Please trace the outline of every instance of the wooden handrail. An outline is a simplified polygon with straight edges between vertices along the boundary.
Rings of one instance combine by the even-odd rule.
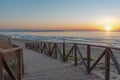
[[[88,73],[90,73],[102,58],[105,56],[105,80],[110,80],[110,60],[112,60],[115,65],[115,66],[119,73],[120,73],[120,65],[117,61],[112,51],[112,49],[119,50],[120,50],[120,48],[111,47],[107,46],[97,45],[90,44],[76,43],[59,43],[51,42],[53,43],[49,42],[38,42],[40,43],[36,42],[38,43],[27,43],[25,44],[26,48],[32,49],[35,48],[37,49],[34,49],[40,51],[40,53],[44,53],[45,52],[46,54],[46,49],[50,49],[48,50],[47,50],[50,56],[55,55],[55,58],[57,58],[57,53],[56,49],[58,48],[58,45],[61,45],[62,49],[62,57],[63,61],[66,61],[72,52],[74,52],[74,64],[77,65],[77,55],[78,57],[77,53],[78,55],[79,53],[80,59],[82,59],[82,63],[83,63]],[[92,56],[91,51],[91,47],[93,47],[102,48],[103,50],[103,52],[101,54],[91,66],[90,62],[91,64],[91,54]],[[87,64],[83,58],[81,51],[80,53],[79,45],[83,45],[86,46],[87,58]],[[66,45],[68,44],[72,44],[72,48],[67,52],[69,53],[66,53]],[[36,46],[36,44],[40,44],[42,46]],[[52,44],[54,46],[49,46]]]
[[[6,61],[5,61],[3,57],[5,54],[13,54],[15,52],[17,52],[15,51],[19,52],[18,55],[18,74],[17,72],[18,76],[18,79],[17,80],[22,80],[22,76],[24,71],[23,70],[23,53],[22,49],[24,48],[21,47],[17,47],[13,48],[7,49],[0,51],[0,80],[2,80],[3,72],[2,74],[3,66],[5,66],[3,67],[7,70],[6,71],[11,78],[12,80],[16,80],[15,76],[13,74]],[[11,52],[12,52],[14,52],[12,53]],[[16,53],[16,54],[17,54],[17,53]]]
[[[5,54],[9,52],[16,51],[22,49],[22,47],[17,47],[15,48],[11,48],[0,51],[0,53]]]
[[[85,46],[83,45],[88,46],[99,47],[104,48],[108,48],[113,49],[120,50],[120,48],[116,47],[113,47],[105,45],[101,45],[95,44],[97,45],[93,44],[89,44],[85,43],[87,44],[83,43],[74,43],[66,42],[65,44],[73,44],[81,45]],[[63,44],[65,43],[63,42],[36,42],[39,43],[47,43],[45,44],[50,43],[52,44],[53,43],[61,44]],[[27,42],[29,43],[33,43],[34,45],[34,42]]]

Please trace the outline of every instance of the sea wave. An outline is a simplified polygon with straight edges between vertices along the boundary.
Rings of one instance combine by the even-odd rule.
[[[0,33],[0,34],[10,36],[8,37],[22,39],[31,40],[42,41],[57,42],[63,42],[78,43],[84,43],[93,44],[104,45],[111,46],[120,47],[120,40],[116,39],[111,39],[97,38],[83,37],[69,37],[55,36],[37,36],[22,34],[16,34],[12,33],[14,34],[10,33]]]

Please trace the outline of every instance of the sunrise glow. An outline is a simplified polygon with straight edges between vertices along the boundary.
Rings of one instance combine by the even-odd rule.
[[[105,30],[108,32],[110,32],[112,28],[112,26],[107,25],[106,27],[105,25]]]

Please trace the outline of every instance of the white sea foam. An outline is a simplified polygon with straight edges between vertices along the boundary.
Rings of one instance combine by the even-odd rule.
[[[13,38],[24,39],[34,40],[43,41],[58,42],[63,42],[64,39],[65,41],[65,42],[80,43],[96,44],[101,45],[105,45],[109,46],[120,47],[120,39],[118,34],[120,33],[110,33],[110,35],[106,35],[101,32],[97,33],[99,32],[91,32],[93,33],[87,32],[83,32],[85,33],[81,32],[81,34],[82,35],[77,35],[80,34],[80,32],[73,32],[75,33],[71,32],[71,33],[69,31],[68,33],[66,32],[68,35],[63,35],[63,33],[57,32],[50,33],[52,32],[46,32],[46,34],[50,34],[48,33],[52,34],[54,33],[55,34],[53,35],[45,35],[45,32],[37,32],[35,35],[35,32],[29,32],[31,33],[25,32],[22,33],[18,32],[0,32],[0,34],[7,35]],[[70,35],[68,34],[72,34],[72,33],[75,34],[76,35]]]

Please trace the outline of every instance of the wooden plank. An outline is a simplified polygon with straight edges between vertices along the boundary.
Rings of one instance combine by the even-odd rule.
[[[79,49],[79,46],[78,48],[78,52],[82,61],[82,62],[84,65],[87,70],[87,66],[83,58],[82,54]]]
[[[67,55],[64,59],[64,61],[67,60],[68,57],[73,50],[75,46],[73,44],[73,46],[70,50]]]
[[[12,80],[16,80],[16,79],[13,74],[12,72],[8,66],[4,59],[2,59],[4,68],[5,68],[7,72],[11,78]]]
[[[24,74],[24,63],[23,52],[23,47],[20,51],[22,64],[22,74]]]
[[[105,80],[110,80],[110,55],[108,51],[106,51],[105,56]]]
[[[18,59],[19,71],[18,76],[19,74],[18,79],[18,80],[22,80],[23,76],[23,60],[22,56],[23,58],[22,53],[23,53],[21,49],[20,51],[19,49],[18,56],[19,54]]]
[[[63,46],[63,61],[67,60],[65,58],[66,55],[65,52],[65,44],[64,42],[62,48]]]
[[[37,43],[37,52],[39,52],[39,43]]]
[[[103,45],[99,45],[91,44],[79,43],[75,43],[74,44],[81,45],[87,45],[85,46],[89,45],[94,47],[107,48],[113,49],[120,50],[120,48],[107,46]],[[65,39],[64,42],[49,42],[41,41],[41,43],[53,43],[54,44],[55,43],[60,44],[64,43],[67,44],[73,44],[73,43],[69,42],[67,42],[65,43]]]
[[[105,54],[106,52],[106,48],[103,52],[94,63],[89,70],[89,74],[96,65],[102,58]]]
[[[49,57],[51,53],[51,44],[50,43],[48,44],[49,50],[49,55],[48,53]]]
[[[50,53],[50,57],[52,55],[55,48],[55,44],[54,44]]]
[[[74,50],[75,54],[74,52],[74,59],[75,57],[74,61],[74,65],[77,66],[77,44],[74,44]]]
[[[120,65],[117,60],[111,49],[109,47],[108,51],[110,54],[112,60],[119,74],[120,74]]]
[[[5,53],[16,51],[20,49],[22,49],[22,47],[17,47],[15,48],[6,49],[1,51],[0,52],[3,54],[7,54]]]
[[[90,45],[87,45],[87,72],[89,73],[90,66],[91,58],[91,52]]]
[[[55,55],[54,53],[56,59],[57,57],[57,44],[55,42]]]
[[[42,54],[42,43],[40,43],[40,51]]]

